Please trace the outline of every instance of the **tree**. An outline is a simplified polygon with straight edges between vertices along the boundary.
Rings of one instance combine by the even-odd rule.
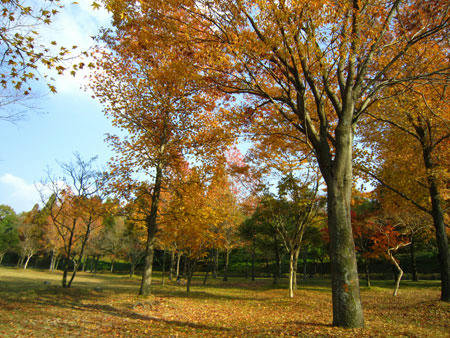
[[[42,217],[43,215],[39,209],[39,205],[37,203],[31,211],[23,214],[21,218],[21,223],[18,227],[19,241],[19,251],[20,255],[19,266],[23,264],[23,269],[27,269],[28,264],[30,260],[37,252],[43,248],[43,235],[45,218]]]
[[[57,91],[47,74],[43,74],[43,70],[55,70],[58,74],[62,74],[66,68],[62,63],[71,51],[64,47],[57,48],[57,44],[54,40],[47,44],[43,40],[39,28],[50,25],[53,19],[63,7],[61,0],[43,0],[39,2],[12,0],[5,0],[1,2],[0,31],[0,54],[1,58],[0,65],[0,120],[13,122],[23,117],[23,112],[18,106],[26,105],[28,100],[32,95],[34,83],[38,81],[44,81],[52,93]]]
[[[18,243],[18,234],[17,230],[18,222],[18,217],[12,208],[6,205],[0,205],[0,265],[3,260],[4,255],[9,251],[13,249]]]
[[[188,61],[193,65],[181,74],[194,70],[198,80],[211,95],[244,95],[248,101],[238,100],[237,106],[228,117],[234,121],[245,121],[247,126],[258,126],[257,121],[267,123],[269,131],[279,132],[279,122],[284,122],[286,135],[294,135],[292,143],[306,142],[316,157],[327,188],[327,201],[332,273],[333,325],[347,327],[362,327],[364,323],[359,293],[359,285],[351,226],[350,207],[352,180],[352,161],[354,130],[360,117],[379,96],[381,89],[404,80],[404,76],[398,77],[398,72],[417,51],[414,47],[425,49],[430,38],[437,35],[445,36],[448,28],[448,3],[443,1],[380,1],[376,0],[339,2],[324,0],[314,2],[294,1],[290,2],[216,1],[132,1],[117,0],[104,2],[112,13],[116,36],[140,59],[151,58],[156,52],[164,50],[164,59]],[[417,73],[415,67],[418,63],[410,63],[407,79],[422,78],[429,74]],[[446,66],[436,62],[431,73],[441,70]],[[254,135],[262,135],[263,131],[250,129]]]
[[[364,130],[365,141],[371,149],[370,153],[374,158],[372,167],[362,166],[364,172],[379,182],[385,191],[384,195],[388,196],[394,193],[395,199],[399,196],[419,209],[432,217],[438,249],[441,279],[441,300],[450,301],[450,260],[446,230],[445,216],[448,203],[445,199],[448,190],[447,183],[449,179],[448,169],[450,162],[448,142],[450,138],[448,92],[446,88],[448,80],[448,74],[429,82],[396,86],[386,90],[391,99],[380,102],[376,107],[376,113],[371,113],[368,119],[371,130]],[[432,63],[436,54],[444,58],[445,48],[437,43],[422,53],[420,57]],[[430,66],[424,65],[423,72],[429,71]]]
[[[63,172],[64,176],[58,179],[49,175],[48,180],[44,185],[50,190],[51,194],[47,204],[49,209],[49,214],[48,221],[54,226],[64,245],[64,265],[63,272],[62,285],[65,289],[70,287],[75,277],[84,254],[87,244],[92,232],[98,230],[102,223],[102,217],[105,213],[106,206],[103,202],[100,188],[102,183],[100,173],[93,169],[94,157],[86,161],[82,159],[79,154],[75,154],[75,161],[70,163],[64,163],[60,165]],[[72,275],[68,281],[67,278],[72,261],[73,266]],[[44,195],[44,191],[41,191],[43,201],[47,200]]]
[[[147,229],[147,240],[145,258],[145,265],[139,295],[150,295],[153,254],[157,234],[161,192],[170,177],[170,172],[176,170],[184,162],[184,153],[199,153],[212,148],[225,133],[210,117],[210,112],[214,107],[192,83],[189,78],[174,80],[176,73],[184,73],[184,68],[173,69],[164,60],[158,59],[156,55],[148,59],[135,59],[119,41],[109,39],[105,35],[104,40],[114,52],[104,54],[98,60],[99,71],[95,75],[92,85],[95,94],[105,106],[105,115],[112,119],[112,124],[129,132],[124,138],[112,135],[107,138],[117,154],[115,161],[111,163],[116,189],[123,194],[129,195],[134,193],[143,201],[147,198],[148,206],[141,205],[141,211],[146,212],[145,221]],[[204,127],[208,119],[210,128]],[[210,152],[202,154],[208,158]],[[133,177],[134,173],[141,178]]]

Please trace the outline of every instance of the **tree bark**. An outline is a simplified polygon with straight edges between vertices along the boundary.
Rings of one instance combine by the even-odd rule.
[[[226,249],[225,260],[224,272],[223,281],[228,281],[228,273],[229,261],[229,257],[230,251],[227,247]]]
[[[165,272],[166,250],[163,251],[162,268],[162,280],[161,282],[163,286],[165,282]]]
[[[218,248],[215,248],[214,251],[214,259],[213,263],[214,263],[213,267],[213,271],[212,275],[214,279],[216,279],[218,274],[219,256],[219,252]]]
[[[169,280],[172,281],[174,272],[174,265],[175,255],[175,251],[173,250],[171,250],[170,266],[169,275]]]
[[[181,254],[179,251],[177,255],[176,272],[176,280],[178,280],[180,275],[180,266]]]
[[[252,253],[251,260],[251,280],[254,281],[255,281],[255,244],[255,239],[253,239],[252,244],[252,250],[251,255]]]
[[[27,255],[27,258],[23,268],[24,269],[26,270],[29,262],[31,258],[34,254],[30,254],[32,255]]]
[[[294,252],[292,251],[290,252],[289,253],[290,258],[289,263],[289,297],[292,298],[294,297],[294,275],[295,271],[294,266]]]
[[[433,219],[433,223],[435,228],[436,240],[438,248],[438,254],[440,267],[441,283],[441,300],[448,302],[450,301],[450,260],[448,242],[441,203],[441,199],[438,187],[438,184],[433,172],[435,166],[431,157],[431,149],[428,147],[422,147],[425,166],[428,172],[428,177],[427,177],[432,208],[431,211],[431,215]]]
[[[150,214],[146,217],[147,237],[145,255],[145,263],[144,272],[142,277],[139,295],[146,296],[151,295],[151,286],[152,274],[153,260],[154,254],[155,236],[157,232],[157,215],[158,211],[160,194],[162,185],[162,167],[159,163],[156,167],[156,171],[155,182],[152,195],[151,201]]]
[[[352,124],[353,108],[347,101],[347,106],[337,127],[335,136],[336,146],[336,152],[334,160],[330,160],[328,144],[322,139],[321,147],[317,150],[324,153],[318,155],[320,169],[327,184],[327,202],[328,228],[330,236],[330,256],[332,283],[333,325],[336,326],[353,328],[364,327],[364,321],[359,289],[359,282],[355,249],[351,225],[351,192],[353,180],[352,173],[352,147],[353,139]],[[351,94],[346,98],[351,102]]]
[[[411,236],[410,239],[411,243],[410,248],[411,269],[412,277],[412,281],[418,281],[417,265],[416,260],[415,247],[415,243],[414,236]]]
[[[371,287],[370,272],[369,260],[368,259],[364,259],[364,268],[366,280],[366,286],[370,288]]]

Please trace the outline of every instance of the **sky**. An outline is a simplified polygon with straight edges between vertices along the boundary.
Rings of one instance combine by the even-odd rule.
[[[115,133],[111,123],[104,117],[101,105],[91,97],[92,93],[83,90],[87,80],[84,74],[78,74],[75,78],[68,74],[56,78],[55,84],[58,94],[46,94],[44,89],[37,92],[45,94],[33,101],[33,108],[27,110],[25,118],[14,124],[0,120],[0,204],[10,205],[16,212],[29,211],[35,203],[40,202],[40,197],[36,187],[46,175],[47,167],[57,174],[58,164],[73,160],[76,151],[85,159],[98,155],[97,166],[105,168],[107,161],[113,154],[104,140],[106,133]],[[50,27],[43,31],[44,38],[57,41],[65,46],[77,45],[82,49],[88,49],[93,43],[91,36],[95,35],[100,27],[108,26],[109,16],[105,11],[93,11],[88,0],[83,0],[76,4],[71,4],[72,1],[66,1],[66,7],[58,15]]]

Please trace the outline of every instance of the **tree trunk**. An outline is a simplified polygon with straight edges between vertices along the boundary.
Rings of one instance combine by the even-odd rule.
[[[273,272],[273,285],[277,285],[281,277],[281,259],[280,250],[276,236],[274,236],[274,246],[275,258],[275,262]]]
[[[255,281],[255,239],[253,239],[252,244],[252,255],[251,260],[252,258],[251,265],[251,280],[254,281]]]
[[[154,253],[154,241],[152,240],[151,242],[147,241],[146,249],[145,254],[145,265],[140,287],[139,294],[140,295],[147,296],[151,294],[151,287],[152,273]]]
[[[214,279],[216,279],[218,274],[219,258],[219,252],[218,248],[215,248],[214,251],[214,259],[213,263],[214,263],[213,267],[213,271],[212,275]]]
[[[320,168],[327,185],[327,203],[328,227],[330,238],[330,256],[332,283],[333,325],[343,327],[356,328],[364,326],[363,312],[360,297],[356,256],[351,224],[351,192],[353,179],[352,174],[352,144],[353,140],[352,123],[353,110],[351,94],[347,93],[346,99],[348,99],[335,133],[336,151],[334,160],[329,157],[330,152],[327,140],[324,139],[316,151],[320,152],[318,156]]]
[[[3,253],[0,253],[0,266],[2,263],[3,259],[5,255],[5,252],[1,252]]]
[[[151,289],[152,269],[154,253],[154,246],[155,236],[158,230],[157,227],[157,218],[159,203],[160,194],[162,185],[162,165],[158,164],[156,167],[156,171],[155,182],[152,195],[151,202],[150,213],[146,219],[147,234],[147,238],[145,254],[145,265],[140,288],[139,295],[147,296],[151,294]]]
[[[205,273],[205,275],[203,281],[203,286],[207,285],[206,284],[209,272],[209,268],[208,267]]]
[[[29,262],[31,258],[34,254],[30,254],[32,255],[27,255],[27,258],[23,268],[24,269],[26,270]]]
[[[52,249],[51,252],[51,259],[49,269],[49,271],[53,271],[54,270],[55,256],[54,249]]]
[[[173,249],[171,252],[170,265],[169,276],[169,280],[172,281],[174,272],[174,264],[175,256],[175,252]]]
[[[163,251],[162,268],[162,280],[161,282],[163,286],[165,282],[165,272],[166,250]]]
[[[191,259],[187,257],[186,258],[186,280],[187,278],[186,286],[186,290],[188,295],[190,292],[190,288],[193,275],[196,265],[196,259]]]
[[[435,228],[436,240],[438,248],[438,254],[440,267],[441,283],[441,300],[448,302],[450,301],[450,256],[448,245],[448,241],[441,203],[441,198],[438,187],[437,181],[433,173],[435,166],[431,157],[431,149],[427,147],[423,147],[424,164],[428,172],[428,177],[427,177],[432,208],[431,213],[433,219],[433,223]]]
[[[114,265],[115,261],[114,259],[111,260],[110,273],[113,273],[114,269]]]
[[[135,271],[135,264],[133,259],[130,263],[130,278],[133,278]]]
[[[101,255],[96,255],[94,263],[94,273],[97,273],[98,264],[100,256]]]
[[[180,266],[181,254],[179,251],[177,255],[176,272],[176,280],[178,280],[180,275]]]
[[[224,272],[223,281],[228,281],[228,273],[229,261],[229,257],[230,251],[227,247],[226,249],[225,260]]]
[[[306,280],[307,278],[307,247],[305,247],[303,251],[303,279]]]
[[[297,288],[297,278],[298,260],[300,251],[300,247],[299,247],[295,250],[294,251],[294,263],[293,269],[294,267],[293,276],[293,289],[296,290]]]
[[[416,262],[415,245],[414,236],[411,236],[410,238],[411,242],[410,249],[411,269],[412,277],[412,281],[418,281],[417,265]]]
[[[364,259],[364,268],[366,280],[366,286],[370,288],[371,287],[370,272],[369,260],[368,259]]]
[[[294,297],[294,275],[295,271],[294,266],[294,252],[291,250],[289,253],[290,260],[289,261],[289,297],[292,298]]]
[[[388,252],[390,258],[396,268],[398,273],[396,274],[395,281],[395,287],[393,292],[393,296],[397,296],[401,279],[403,275],[403,271],[400,266],[398,262],[395,258],[392,251],[394,250],[395,251],[397,249],[389,249]]]

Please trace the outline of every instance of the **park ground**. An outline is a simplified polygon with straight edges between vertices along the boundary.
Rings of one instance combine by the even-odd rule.
[[[203,337],[208,336],[258,337],[283,336],[331,336],[364,337],[368,336],[450,337],[450,304],[439,301],[439,281],[402,282],[398,297],[392,297],[392,281],[375,281],[372,288],[361,288],[366,327],[362,329],[344,329],[332,327],[330,282],[326,280],[315,280],[301,281],[293,299],[288,298],[284,283],[274,288],[270,279],[260,279],[253,282],[242,278],[232,278],[227,282],[217,279],[208,281],[207,286],[202,286],[201,276],[194,280],[190,295],[186,296],[185,287],[167,281],[163,286],[159,274],[154,279],[154,295],[143,298],[137,296],[140,278],[131,279],[125,275],[79,273],[70,289],[60,287],[61,273],[0,267],[0,337],[84,337],[97,336],[104,337],[189,336]]]

